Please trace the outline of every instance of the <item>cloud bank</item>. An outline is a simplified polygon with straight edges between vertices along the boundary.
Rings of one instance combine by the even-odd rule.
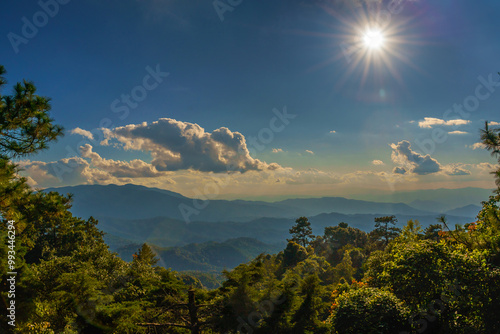
[[[469,120],[457,119],[445,121],[446,120],[435,118],[429,117],[425,117],[423,121],[419,121],[418,124],[420,128],[431,128],[434,126],[439,125],[450,126],[465,125],[470,123],[471,121]]]
[[[398,174],[404,174],[427,175],[440,173],[446,175],[453,176],[470,175],[471,173],[469,170],[465,169],[464,164],[456,164],[442,165],[428,154],[424,156],[412,150],[410,142],[404,140],[396,144],[390,144],[393,151],[391,155],[391,159],[397,166],[393,169],[393,173]]]
[[[282,167],[275,163],[269,164],[251,157],[244,136],[238,132],[233,132],[226,127],[222,127],[211,132],[207,132],[197,124],[183,122],[168,118],[163,118],[151,123],[133,124],[112,129],[103,129],[105,138],[104,145],[109,145],[111,141],[115,140],[127,150],[137,150],[149,152],[153,159],[151,163],[158,171],[194,170],[204,172],[221,172],[234,171],[245,172],[253,170],[258,171],[278,169]]]

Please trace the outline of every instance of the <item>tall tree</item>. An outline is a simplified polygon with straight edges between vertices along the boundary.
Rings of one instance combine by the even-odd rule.
[[[147,243],[144,243],[141,248],[137,252],[133,254],[134,261],[139,261],[151,266],[153,266],[157,264],[159,260],[156,256],[156,254]]]
[[[396,216],[392,215],[390,216],[378,217],[374,219],[375,221],[375,230],[373,231],[376,237],[383,240],[386,246],[389,242],[391,240],[398,236],[401,232],[401,229],[395,227],[397,221]]]
[[[500,128],[493,128],[495,129],[490,128],[487,121],[485,123],[485,128],[481,130],[481,138],[482,142],[485,146],[488,151],[491,151],[491,155],[497,158],[500,164]],[[495,175],[495,180],[496,184],[499,188],[500,192],[500,166],[495,171],[491,173]]]
[[[0,95],[0,157],[6,158],[11,157],[15,157],[30,154],[47,147],[47,143],[56,139],[62,135],[62,127],[54,124],[48,113],[51,108],[49,98],[43,97],[36,95],[36,87],[32,82],[24,80],[22,83],[17,83],[14,87],[14,91],[12,95]],[[6,72],[4,67],[0,64],[0,90],[7,83],[3,76]]]
[[[305,296],[302,302],[292,318],[294,325],[292,333],[310,334],[315,333],[317,334],[322,333],[327,333],[327,328],[319,318],[322,310],[324,307],[323,303],[320,297],[320,289],[321,291],[320,280],[316,274],[312,274],[305,278],[301,286],[301,293]]]
[[[367,240],[367,234],[363,231],[356,228],[349,227],[347,223],[342,222],[335,226],[331,226],[325,227],[324,232],[324,239],[333,247],[338,249],[348,244],[350,244],[356,247],[362,247],[366,244]]]
[[[312,231],[311,224],[306,217],[300,217],[295,221],[295,225],[288,231],[292,235],[292,239],[287,239],[287,241],[293,241],[300,244],[304,247],[306,247],[314,237]]]

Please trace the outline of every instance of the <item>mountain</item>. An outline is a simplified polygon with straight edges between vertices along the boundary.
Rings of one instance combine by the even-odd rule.
[[[57,191],[64,194],[69,193],[74,195],[73,206],[71,210],[75,215],[83,217],[93,216],[98,218],[109,217],[124,219],[145,219],[157,217],[166,217],[181,220],[186,220],[180,208],[191,210],[196,213],[190,216],[190,220],[208,221],[209,222],[229,220],[234,221],[247,221],[264,216],[273,217],[293,217],[299,215],[299,211],[285,206],[276,206],[271,203],[263,202],[211,200],[201,210],[199,205],[204,205],[201,201],[197,201],[169,191],[128,184],[123,186],[111,185],[83,185],[77,186],[45,189],[44,191]]]
[[[493,189],[476,188],[472,187],[455,189],[433,189],[398,192],[381,192],[375,195],[369,194],[355,196],[356,198],[370,201],[374,200],[382,202],[392,202],[396,201],[408,204],[418,209],[440,212],[443,212],[472,204],[481,206],[481,202],[487,200],[492,193]]]
[[[189,244],[182,247],[159,247],[151,244],[152,249],[156,252],[159,259],[158,264],[166,268],[170,268],[176,271],[190,271],[219,272],[225,269],[231,269],[242,263],[248,262],[260,254],[264,253],[273,254],[283,250],[285,246],[284,242],[279,244],[272,245],[263,243],[255,239],[247,238],[236,238],[227,240],[223,242],[211,242]],[[126,261],[132,261],[132,256],[141,246],[141,244],[130,244],[116,250],[119,256]]]
[[[289,236],[289,230],[295,222],[295,218],[274,218],[264,217],[248,222],[200,222],[186,223],[182,221],[163,217],[159,217],[147,219],[137,219],[131,220],[105,217],[99,220],[99,228],[109,235],[106,237],[112,236],[112,240],[119,240],[122,244],[115,242],[118,246],[126,244],[125,240],[135,244],[141,244],[146,242],[163,247],[180,247],[193,243],[203,243],[211,241],[222,242],[228,239],[242,237],[255,239],[268,244],[275,244],[284,242]],[[348,215],[336,213],[325,213],[315,216],[308,217],[315,235],[323,235],[325,227],[336,225],[340,222],[345,222],[352,226],[368,232],[374,229],[374,218],[381,216],[376,214],[360,214]],[[418,220],[423,227],[436,223],[437,214],[432,215],[396,215],[398,222],[397,227],[403,227],[409,219]],[[451,215],[447,215],[446,218],[450,225],[470,223],[471,218]]]
[[[447,205],[439,201],[427,200],[415,200],[411,202],[410,201],[409,205],[417,209],[433,211],[433,212],[442,213],[446,212],[449,208],[449,205]]]
[[[471,204],[466,206],[447,211],[446,214],[449,215],[455,215],[468,217],[475,218],[481,209],[481,207],[476,205]]]
[[[321,198],[303,198],[283,200],[283,201],[272,203],[280,206],[293,207],[304,211],[305,215],[315,215],[323,213],[329,213],[333,212],[345,214],[405,214],[424,215],[433,213],[429,211],[416,209],[404,203],[389,203],[373,202],[349,199],[341,197],[325,197]]]
[[[83,217],[93,216],[99,219],[106,217],[121,219],[146,219],[161,217],[185,221],[186,212],[192,212],[188,215],[189,221],[220,222],[224,221],[247,222],[263,217],[280,218],[294,218],[335,212],[345,214],[371,214],[388,215],[393,214],[426,215],[433,214],[433,212],[416,209],[404,203],[383,203],[334,197],[291,199],[272,203],[259,201],[229,200],[211,200],[205,203],[198,200],[191,199],[170,191],[128,184],[123,186],[111,185],[82,185],[78,186],[46,189],[45,191],[57,191],[61,193],[72,193],[74,197],[73,206],[71,210],[75,215]]]
[[[82,185],[78,186],[44,190],[73,194],[73,206],[71,210],[75,215],[86,218],[92,215],[99,220],[99,228],[106,233],[105,240],[112,251],[116,251],[124,258],[129,258],[145,241],[154,246],[162,260],[162,265],[178,270],[210,272],[234,267],[253,258],[260,253],[272,253],[282,249],[289,235],[289,230],[299,216],[307,216],[312,224],[313,234],[322,235],[325,227],[343,222],[367,232],[373,230],[375,217],[394,215],[398,218],[398,226],[402,227],[411,219],[419,221],[423,227],[436,223],[436,218],[440,215],[432,211],[445,212],[450,225],[469,223],[481,208],[472,204],[457,208],[452,206],[450,211],[442,211],[447,201],[416,202],[420,208],[415,208],[405,203],[375,202],[334,197],[289,199],[276,202],[233,200],[211,200],[201,207],[200,202],[170,191],[134,185]],[[187,207],[197,211],[188,220],[184,219],[180,207]]]

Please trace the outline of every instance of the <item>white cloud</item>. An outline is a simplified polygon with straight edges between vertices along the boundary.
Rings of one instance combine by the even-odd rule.
[[[474,167],[481,171],[481,172],[489,174],[497,169],[497,165],[486,162],[483,162],[485,163],[480,163],[473,166]]]
[[[451,120],[446,121],[441,119],[428,117],[424,117],[424,121],[419,121],[418,124],[420,128],[432,128],[432,126],[439,125],[449,126],[458,125],[463,125],[467,124],[471,122],[470,120],[457,119]]]
[[[333,130],[328,133],[332,134],[335,134],[336,132],[337,131]]]
[[[468,146],[474,150],[479,149],[485,149],[486,147],[487,146],[480,142],[476,142],[478,143],[473,143],[475,144]]]
[[[374,165],[385,165],[385,163],[383,161],[379,160],[373,160],[371,163]]]
[[[309,154],[314,155],[314,152],[310,150],[305,150],[305,152]]]
[[[82,129],[78,127],[74,129],[69,133],[73,134],[77,134],[87,138],[90,140],[94,140],[94,136],[93,135],[90,131]]]
[[[65,185],[72,185],[89,183],[90,172],[88,170],[89,164],[86,160],[79,157],[60,159],[59,161],[47,162],[26,160],[19,162],[19,165],[22,169],[22,175],[29,175],[31,179],[35,182],[37,186],[43,187],[47,187]]]
[[[272,153],[280,153],[284,151],[280,148],[273,148],[272,151]]]
[[[115,177],[121,178],[126,177],[130,178],[147,177],[157,177],[163,174],[155,169],[155,167],[139,159],[135,159],[129,162],[102,158],[99,154],[93,152],[93,148],[90,144],[80,147],[82,157],[90,159],[91,166],[99,169]]]
[[[391,144],[392,152],[391,158],[394,163],[398,165],[393,169],[393,173],[400,174],[411,174],[420,175],[439,174],[452,176],[471,175],[470,171],[466,169],[464,164],[456,164],[442,165],[428,154],[424,156],[412,150],[411,145],[408,141],[404,140],[396,144]]]
[[[441,169],[441,165],[429,155],[424,156],[411,150],[411,144],[405,140],[395,144],[390,144],[393,151],[391,157],[392,161],[399,166],[395,172],[401,174],[405,174],[406,172],[421,175],[425,175],[439,172]]]
[[[153,158],[151,164],[159,171],[172,171],[188,169],[209,172],[216,172],[237,171],[244,172],[252,170],[274,170],[282,167],[275,163],[268,164],[250,156],[245,137],[240,132],[233,132],[224,127],[215,130],[211,133],[207,132],[197,124],[179,121],[167,118],[162,118],[152,123],[132,124],[112,129],[103,129],[106,140],[102,143],[109,146],[110,140],[115,139],[127,150],[138,150],[150,152]]]
[[[447,134],[456,135],[468,134],[468,132],[462,131],[460,131],[456,130],[456,131],[447,132],[449,133]]]
[[[492,121],[487,124],[489,125],[494,125],[492,126],[500,125],[500,123],[498,122]]]
[[[444,166],[443,167],[443,172],[447,175],[454,176],[458,176],[469,175],[472,173],[468,170],[464,168],[466,167],[462,164],[452,164]]]
[[[162,188],[166,185],[175,183],[170,177],[171,172],[159,172],[151,165],[141,160],[136,159],[129,162],[125,161],[119,161],[103,158],[97,153],[92,151],[92,146],[88,144],[80,148],[82,157],[74,157],[62,159],[58,161],[46,162],[25,160],[18,163],[22,170],[21,175],[29,177],[30,184],[42,188],[84,184],[124,184],[136,181],[143,184],[150,184],[150,186],[156,186],[154,182],[161,183]],[[151,178],[155,181],[146,181]]]

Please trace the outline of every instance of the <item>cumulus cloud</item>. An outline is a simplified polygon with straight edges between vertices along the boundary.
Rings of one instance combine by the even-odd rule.
[[[25,160],[18,163],[22,170],[22,174],[28,174],[36,185],[42,187],[64,185],[72,185],[89,183],[89,178],[93,178],[89,170],[88,171],[89,164],[86,160],[79,157],[72,157],[50,162],[34,161]]]
[[[80,147],[81,156],[90,159],[90,164],[94,167],[108,173],[112,176],[120,178],[129,177],[127,178],[150,177],[156,177],[162,175],[155,167],[139,159],[135,159],[129,162],[109,159],[105,159],[95,152],[93,152],[93,148],[89,143],[84,146]]]
[[[478,143],[473,143],[475,144],[468,146],[474,150],[479,149],[485,149],[486,147],[487,146],[480,142],[476,142]]]
[[[133,182],[135,180],[145,184],[152,183],[144,180],[151,179],[157,180],[154,182],[160,182],[163,186],[175,183],[170,177],[169,172],[159,172],[150,164],[138,159],[130,161],[122,161],[109,159],[105,159],[95,152],[89,143],[84,146],[80,147],[81,157],[72,157],[50,162],[24,160],[18,163],[22,170],[21,174],[29,177],[30,184],[41,188],[83,184],[124,184]]]
[[[500,123],[495,121],[490,121],[492,122],[488,122],[488,125],[491,125],[489,126],[494,125],[492,126],[500,125]]]
[[[94,136],[93,135],[90,131],[82,129],[78,127],[74,129],[69,133],[80,135],[89,139],[90,140],[94,140]]]
[[[419,121],[418,124],[420,128],[431,128],[436,125],[452,126],[469,124],[472,121],[468,120],[458,119],[450,120],[446,121],[442,119],[427,117],[425,117],[423,121]]]
[[[457,135],[468,134],[468,132],[463,131],[459,131],[458,130],[454,131],[448,132],[448,134],[453,135]]]
[[[305,150],[305,152],[309,154],[314,155],[314,152],[310,150]]]
[[[333,130],[328,133],[332,134],[335,134],[336,132],[337,131]]]
[[[411,145],[408,141],[404,140],[396,144],[390,144],[393,151],[391,157],[392,160],[397,166],[393,169],[393,173],[400,174],[413,174],[417,175],[442,174],[452,176],[471,175],[470,171],[466,169],[464,164],[456,164],[442,165],[428,154],[424,156],[412,150]]]
[[[275,163],[268,164],[250,156],[245,137],[240,132],[233,132],[226,127],[222,127],[211,132],[207,132],[197,124],[179,121],[167,118],[162,118],[152,123],[133,124],[112,129],[103,129],[106,140],[101,144],[108,145],[113,138],[123,145],[124,149],[150,152],[153,159],[151,163],[158,171],[194,170],[206,172],[216,172],[237,171],[244,172],[252,170],[275,170],[282,167]]]
[[[397,173],[402,174],[407,172],[412,173],[419,175],[425,175],[439,172],[441,170],[441,166],[438,161],[434,159],[429,155],[424,156],[416,152],[411,150],[411,145],[408,141],[404,140],[396,144],[391,144],[391,147],[393,150],[391,157],[392,161],[396,164],[400,165]]]
[[[485,172],[489,174],[490,174],[497,169],[497,165],[485,162],[483,163],[481,163],[474,165],[474,167],[484,173]]]
[[[405,168],[401,167],[396,167],[393,169],[393,173],[398,174],[406,174],[406,172],[407,172]]]
[[[385,165],[385,163],[383,161],[379,160],[373,160],[371,163],[374,165]]]
[[[457,176],[470,175],[471,173],[469,170],[465,169],[463,165],[459,164],[454,164],[456,165],[448,165],[443,167],[443,172],[444,170],[445,174],[452,176]]]
[[[284,151],[280,148],[273,148],[272,151],[272,153],[280,153]]]

